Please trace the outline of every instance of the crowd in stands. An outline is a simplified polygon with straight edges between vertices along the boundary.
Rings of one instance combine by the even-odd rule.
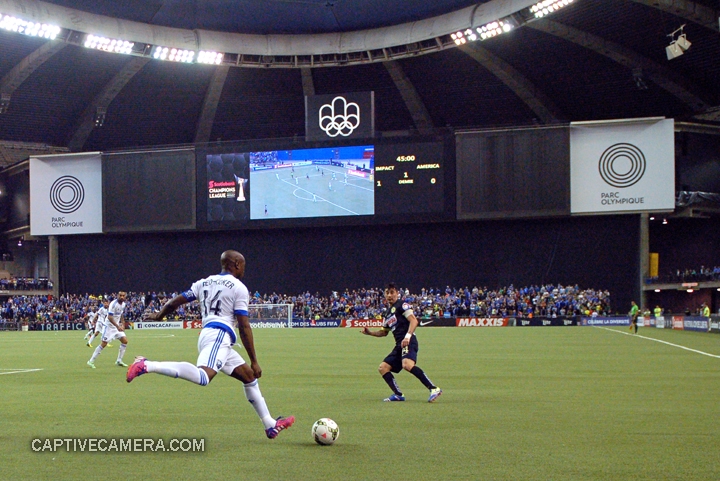
[[[8,278],[0,278],[0,290],[45,290],[52,289],[53,285],[50,280],[43,278],[39,279],[24,277],[12,277]]]
[[[712,268],[701,265],[699,268],[695,268],[675,269],[661,276],[648,278],[646,283],[673,283],[696,282],[705,282],[720,281],[720,266],[716,266]]]
[[[418,294],[401,288],[404,300],[410,304],[418,318],[442,317],[550,317],[580,315],[588,315],[594,311],[600,314],[610,314],[610,295],[608,291],[589,289],[581,290],[578,286],[544,285],[516,288],[512,286],[494,289],[474,287],[421,289]],[[294,318],[378,318],[385,307],[383,291],[379,288],[335,291],[329,296],[314,295],[307,292],[298,296],[262,295],[256,292],[253,298],[255,303],[294,303]]]
[[[518,288],[511,286],[495,289],[473,287],[436,289],[423,289],[418,293],[412,293],[406,289],[401,289],[405,301],[411,305],[418,318],[443,317],[550,317],[598,314],[611,314],[610,293],[605,290],[581,289],[577,286],[541,285]],[[379,288],[362,289],[333,292],[327,296],[306,292],[299,295],[265,294],[253,293],[250,304],[294,304],[293,317],[302,319],[375,318],[380,317],[385,307],[383,291]],[[4,321],[27,322],[78,322],[83,320],[89,312],[95,309],[101,299],[112,299],[114,294],[97,296],[88,294],[82,295],[65,294],[57,298],[43,295],[11,297],[0,305],[0,318]],[[156,309],[178,293],[142,293],[128,292],[124,320],[132,322],[140,320],[147,309]],[[199,303],[193,302],[180,307],[170,318],[176,319],[200,319]]]

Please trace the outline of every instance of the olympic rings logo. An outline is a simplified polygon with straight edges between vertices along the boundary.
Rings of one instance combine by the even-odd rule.
[[[72,176],[62,176],[53,183],[50,189],[50,201],[52,206],[60,213],[67,214],[77,211],[83,203],[85,194],[83,185],[78,179]]]
[[[624,188],[632,186],[642,178],[646,169],[646,160],[642,151],[637,147],[631,144],[625,143],[619,143],[611,146],[602,153],[598,166],[601,178],[608,184],[617,188]],[[618,161],[625,163],[629,161],[630,165],[629,169],[618,169],[615,164]]]
[[[346,137],[350,135],[360,125],[360,109],[357,103],[347,101],[344,97],[338,96],[333,99],[331,103],[322,105],[319,111],[319,126],[328,136],[333,137],[340,135]]]

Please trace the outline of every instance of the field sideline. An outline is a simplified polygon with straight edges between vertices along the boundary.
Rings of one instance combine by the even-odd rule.
[[[82,341],[83,332],[0,332],[0,480],[166,479],[315,480],[369,479],[418,480],[704,480],[720,478],[716,450],[720,443],[720,422],[716,413],[720,400],[720,359],[699,353],[720,356],[720,338],[710,334],[643,328],[639,334],[700,351],[695,352],[625,334],[627,329],[555,328],[420,328],[419,366],[445,391],[435,404],[427,404],[427,390],[408,372],[397,376],[408,400],[404,403],[381,403],[390,392],[375,369],[392,346],[392,340],[361,336],[357,329],[254,329],[259,360],[264,372],[260,385],[272,415],[296,415],[296,425],[272,441],[265,438],[262,426],[244,396],[240,383],[220,374],[207,388],[157,375],[143,376],[127,385],[124,370],[114,365],[118,344],[102,353],[93,371],[84,364],[93,352]],[[205,438],[205,453],[144,452],[140,453],[32,452],[32,439],[59,438]],[[195,363],[197,331],[129,331],[128,364],[139,353],[153,360],[183,360]],[[331,417],[340,425],[340,438],[333,447],[318,447],[310,437],[310,425],[320,417]]]

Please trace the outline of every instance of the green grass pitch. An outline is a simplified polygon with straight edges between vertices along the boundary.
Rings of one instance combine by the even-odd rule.
[[[403,403],[381,403],[390,392],[375,368],[392,347],[392,340],[362,336],[356,329],[255,329],[256,350],[264,373],[259,383],[273,416],[295,414],[297,423],[274,440],[266,439],[260,421],[246,400],[240,383],[221,374],[206,388],[151,373],[126,384],[125,369],[114,366],[118,343],[101,354],[94,371],[85,365],[92,352],[82,341],[83,332],[2,332],[0,341],[0,480],[195,480],[218,479],[253,480],[667,480],[707,480],[720,478],[717,450],[720,445],[720,359],[628,334],[625,328],[424,328],[419,330],[419,365],[445,392],[435,403],[427,403],[427,390],[408,372],[396,377],[408,400]],[[59,438],[204,438],[204,453],[169,452],[109,453],[93,452],[33,452],[32,439]],[[198,331],[129,331],[128,363],[138,354],[154,360],[195,361]],[[718,356],[720,349],[716,335],[645,328],[639,334]],[[316,446],[310,435],[311,424],[320,417],[330,417],[340,425],[340,439],[331,447]],[[42,369],[10,374],[9,369]]]

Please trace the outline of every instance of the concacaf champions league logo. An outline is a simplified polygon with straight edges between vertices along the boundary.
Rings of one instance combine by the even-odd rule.
[[[360,125],[360,108],[358,104],[354,102],[348,102],[343,96],[338,96],[333,99],[331,103],[322,105],[319,110],[319,127],[330,137],[342,136],[346,137],[352,134],[355,129]]]
[[[617,143],[606,149],[601,156],[599,162],[598,167],[601,178],[609,185],[618,188],[624,188],[629,187],[637,183],[644,175],[646,168],[646,160],[644,154],[637,146],[627,143]]]
[[[50,202],[54,209],[63,214],[69,214],[78,210],[82,205],[84,201],[85,193],[82,183],[76,178],[72,176],[62,176],[53,183],[50,189]]]

